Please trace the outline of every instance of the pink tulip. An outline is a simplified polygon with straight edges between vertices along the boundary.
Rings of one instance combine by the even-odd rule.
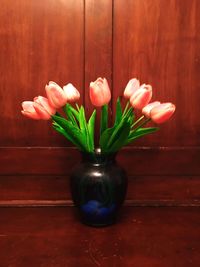
[[[159,105],[161,103],[159,101],[155,101],[155,102],[150,103],[147,105],[142,109],[142,113],[148,118],[150,117],[150,111],[155,107]]]
[[[111,98],[111,94],[109,86],[107,80],[104,78],[98,78],[95,82],[91,82],[90,85],[90,97],[91,101],[94,106],[100,107],[108,103],[110,103],[109,102]]]
[[[151,85],[149,85],[143,84],[139,89],[135,91],[135,93],[131,96],[130,101],[131,105],[135,108],[138,109],[142,109],[148,104],[152,97],[152,89]]]
[[[140,83],[138,79],[134,78],[130,80],[129,80],[128,84],[127,84],[125,89],[124,92],[124,97],[128,99],[139,89],[140,85]]]
[[[80,97],[80,94],[78,90],[70,83],[69,83],[63,87],[64,92],[67,99],[67,102],[72,103],[78,101]]]
[[[32,101],[24,101],[23,103],[22,101],[22,106],[23,110],[21,111],[23,115],[29,118],[37,120],[41,119],[40,115],[37,113],[34,107],[34,102]]]
[[[34,102],[38,104],[43,107],[43,108],[48,114],[52,115],[56,113],[56,109],[50,105],[50,104],[47,98],[46,98],[42,96],[39,96],[34,98]]]
[[[33,105],[36,111],[39,115],[41,119],[46,120],[50,119],[52,115],[56,113],[56,109],[52,107],[49,103],[48,99],[44,97],[40,96],[34,98],[34,103]]]
[[[65,94],[62,88],[54,82],[49,82],[49,85],[46,85],[45,90],[46,88],[46,93],[50,104],[51,106],[57,109],[62,107],[63,106],[67,103],[67,99]]]
[[[51,115],[39,104],[35,102],[34,101],[33,105],[37,113],[40,117],[40,119],[47,120],[49,120],[51,117]]]
[[[151,110],[150,115],[151,118],[154,122],[159,124],[164,122],[170,118],[175,111],[175,105],[171,103],[164,103],[155,107]]]

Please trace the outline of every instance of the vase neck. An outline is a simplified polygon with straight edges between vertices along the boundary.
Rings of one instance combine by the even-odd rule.
[[[114,163],[116,158],[117,153],[111,153],[107,154],[99,152],[95,152],[91,153],[82,152],[82,161],[87,162],[89,162],[93,164],[99,164],[97,165],[103,164]]]

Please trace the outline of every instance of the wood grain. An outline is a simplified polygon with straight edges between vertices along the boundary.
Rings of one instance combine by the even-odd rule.
[[[85,102],[88,116],[90,115],[95,107],[91,103],[89,95],[89,85],[91,81],[95,81],[99,77],[106,78],[112,91],[112,1],[98,0],[91,0],[89,1],[85,1],[85,82]],[[96,132],[96,141],[97,147],[99,142],[100,116],[100,108],[97,108],[96,125],[95,124]]]
[[[99,77],[106,77],[112,88],[112,79],[111,75],[112,71],[112,1],[108,1],[100,0],[98,1],[92,0],[85,2],[85,101],[88,108],[92,106],[89,99],[89,83],[95,80]]]
[[[151,83],[155,89],[154,99],[158,98],[162,101],[173,101],[177,106],[177,112],[173,119],[161,127],[160,131],[135,142],[132,146],[121,151],[118,156],[118,160],[125,168],[129,176],[135,179],[129,192],[129,199],[141,204],[145,201],[150,204],[155,203],[181,203],[190,201],[192,206],[198,197],[198,178],[200,174],[199,160],[200,156],[199,144],[200,126],[198,117],[200,92],[198,77],[200,67],[199,26],[200,1],[178,0],[174,1],[160,0],[127,0],[125,5],[123,0],[109,1],[80,0],[58,1],[54,0],[48,1],[2,0],[0,14],[0,35],[1,39],[0,78],[1,83],[0,94],[1,113],[0,150],[0,189],[3,193],[3,200],[21,200],[32,200],[43,200],[42,194],[51,196],[47,200],[54,201],[65,200],[61,186],[67,186],[65,181],[56,177],[64,176],[68,177],[71,170],[80,159],[80,155],[76,150],[69,147],[69,143],[51,129],[49,122],[40,122],[30,121],[20,115],[20,101],[28,99],[32,99],[35,95],[42,94],[44,85],[51,79],[56,81],[62,85],[70,81],[81,90],[82,96],[81,102],[85,102],[87,113],[91,113],[92,107],[89,99],[88,90],[89,82],[100,76],[104,76],[108,79],[114,98],[111,104],[114,113],[114,104],[116,97],[122,93],[127,81],[135,75],[143,82]],[[8,174],[13,178],[13,186],[22,186],[22,190],[17,189],[14,195],[15,188],[9,190],[9,181],[5,184],[5,178]],[[42,177],[51,176],[50,185],[45,188],[47,181]],[[25,183],[25,177],[31,180]],[[54,186],[58,193],[53,193]],[[181,187],[181,176],[184,182]],[[60,191],[63,197],[59,198]]]
[[[200,195],[199,191],[200,183],[200,176],[134,176],[129,176],[128,190],[125,202],[125,205],[132,206],[200,206]],[[22,175],[17,176],[9,175],[5,176],[0,176],[1,183],[0,188],[1,192],[0,199],[0,206],[8,207],[15,206],[19,207],[24,206],[72,206],[72,202],[69,184],[69,176],[60,176],[56,175],[52,176]]]
[[[200,184],[200,128],[199,111],[200,87],[199,83],[200,63],[200,0],[114,0],[42,0],[1,0],[0,19],[0,104],[1,108],[0,121],[0,267],[75,267],[79,266],[90,267],[96,266],[111,267],[200,267],[200,224],[200,196],[199,192]],[[144,83],[152,83],[154,91],[153,100],[159,99],[163,102],[173,101],[178,108],[172,120],[161,126],[161,130],[134,143],[131,147],[123,149],[118,155],[117,160],[127,171],[129,178],[129,186],[125,206],[122,208],[118,223],[110,227],[98,229],[87,227],[79,223],[79,219],[72,205],[69,189],[69,176],[72,169],[80,159],[80,154],[67,141],[52,130],[49,122],[37,122],[26,119],[20,114],[20,103],[44,92],[44,86],[51,79],[62,85],[71,82],[80,90],[82,97],[80,102],[85,103],[88,115],[93,108],[89,100],[88,85],[99,76],[106,77],[111,87],[113,98],[110,104],[113,114],[116,97],[122,94],[125,86],[130,78],[137,77]]]
[[[49,122],[37,122],[26,119],[21,114],[21,102],[25,100],[31,100],[38,95],[44,95],[44,88],[49,80],[53,80],[62,86],[71,81],[82,93],[83,87],[83,59],[84,55],[83,46],[83,1],[75,0],[62,1],[52,0],[43,0],[45,1],[33,0],[28,1],[24,0],[15,1],[13,0],[2,0],[0,14],[0,36],[1,40],[0,47],[1,52],[0,63],[0,80],[1,86],[0,90],[1,100],[1,121],[0,146],[58,146],[68,145],[65,139],[52,130]]]
[[[160,132],[155,135],[151,135],[137,142],[142,146],[200,146],[200,128],[199,111],[200,87],[199,83],[200,63],[200,45],[199,41],[200,37],[200,20],[198,19],[200,12],[200,1],[196,0],[178,0],[174,1],[162,0],[127,0],[125,5],[123,0],[114,0],[113,43],[113,76],[114,98],[121,94],[128,80],[133,77],[138,77],[142,83],[148,83],[152,84],[154,91],[153,100],[159,100],[163,102],[173,102],[178,108],[172,120],[161,126]]]
[[[199,208],[133,208],[127,207],[122,210],[121,215],[117,224],[110,227],[97,229],[85,226],[80,224],[73,208],[26,208],[18,209],[14,208],[0,209],[0,227],[1,231],[0,236],[0,266],[5,267],[9,266],[14,267],[33,267],[37,266],[50,267],[76,267],[80,265],[90,267],[97,266],[112,267],[130,267],[134,266],[141,267],[167,267],[171,266],[182,267],[199,267],[200,259],[199,259],[200,217]]]
[[[130,176],[139,176],[143,175],[148,176],[156,175],[177,176],[183,176],[200,175],[200,167],[199,163],[200,153],[200,148],[188,148],[190,147],[182,148],[158,148],[140,147],[130,148],[128,147],[119,152],[117,158],[118,162],[124,167]],[[22,148],[0,148],[0,160],[1,158],[0,173],[3,175],[20,175],[24,174],[41,175],[69,175],[73,167],[81,161],[80,152],[74,148],[48,147],[38,147],[26,148],[20,147]]]
[[[117,159],[118,163],[124,167],[127,172],[129,179],[129,187],[126,200],[127,205],[148,206],[172,206],[189,206],[200,205],[200,195],[199,191],[200,183],[200,170],[199,163],[200,153],[199,149],[181,148],[162,148],[158,149],[146,148],[126,148],[119,153]],[[0,148],[0,155],[1,160],[0,171],[0,189],[1,193],[0,198],[0,205],[3,206],[37,206],[52,205],[56,206],[65,205],[71,205],[71,198],[69,188],[69,177],[72,170],[81,160],[80,154],[76,149],[68,148]]]

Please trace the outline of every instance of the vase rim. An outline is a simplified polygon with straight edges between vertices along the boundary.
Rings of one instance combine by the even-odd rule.
[[[95,163],[99,164],[104,163],[110,162],[111,161],[115,161],[115,158],[117,154],[117,152],[107,153],[102,153],[100,148],[96,148],[94,152],[81,152],[83,160],[85,160]]]

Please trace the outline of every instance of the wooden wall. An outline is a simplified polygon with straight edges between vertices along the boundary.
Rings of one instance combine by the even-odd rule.
[[[44,86],[50,79],[62,85],[71,82],[79,89],[82,95],[81,102],[86,105],[88,114],[92,109],[88,95],[89,82],[100,76],[106,77],[112,90],[113,98],[111,105],[113,109],[118,95],[122,95],[125,85],[130,78],[137,77],[143,82],[152,84],[154,91],[153,100],[170,101],[176,104],[177,110],[173,118],[161,127],[160,132],[140,139],[119,153],[118,159],[127,170],[130,178],[128,201],[134,205],[199,205],[200,171],[200,121],[199,116],[200,84],[198,79],[200,71],[200,0],[90,0],[1,0],[0,19],[0,92],[1,119],[0,136],[0,205],[48,205],[67,204],[70,197],[68,191],[68,176],[72,167],[80,156],[64,138],[53,131],[49,122],[29,120],[21,116],[21,102],[40,94],[44,94]]]

